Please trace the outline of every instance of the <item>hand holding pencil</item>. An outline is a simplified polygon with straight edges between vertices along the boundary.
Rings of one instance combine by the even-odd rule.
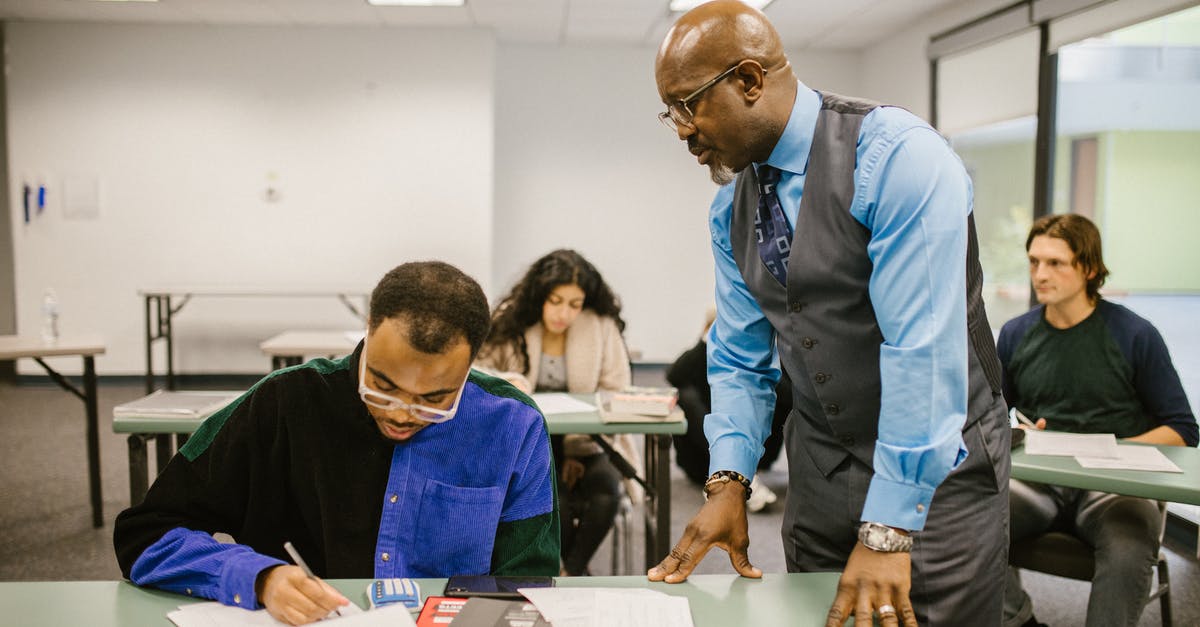
[[[1038,418],[1036,422],[1031,420],[1021,412],[1014,407],[1012,411],[1014,415],[1019,422],[1018,427],[1024,429],[1046,430],[1047,422],[1045,418]]]
[[[278,620],[293,625],[307,624],[325,617],[332,612],[341,613],[339,608],[351,602],[331,586],[315,576],[289,542],[284,546],[298,566],[285,565],[274,567],[260,574],[259,599],[270,614]]]

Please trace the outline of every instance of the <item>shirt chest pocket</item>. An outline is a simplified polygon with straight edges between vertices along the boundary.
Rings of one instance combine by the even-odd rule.
[[[502,487],[466,487],[456,486],[429,479],[425,484],[420,503],[412,550],[414,577],[446,577],[457,574],[472,575],[489,573],[492,552],[505,494]]]

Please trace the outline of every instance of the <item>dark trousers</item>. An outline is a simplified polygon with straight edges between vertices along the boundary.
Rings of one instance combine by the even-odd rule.
[[[1095,548],[1095,572],[1091,585],[1086,620],[1087,627],[1128,627],[1137,625],[1147,600],[1157,559],[1162,518],[1156,502],[1134,497],[1012,480],[1010,484],[1010,507],[1013,545],[1051,530],[1069,532]],[[1005,602],[1006,625],[1021,625],[1033,615],[1032,602],[1020,583],[1016,569],[1010,569]]]
[[[969,455],[935,491],[924,529],[914,534],[911,599],[920,625],[933,627],[996,626],[1001,624],[1008,546],[1009,426],[1003,403],[997,395],[994,407],[962,433]],[[805,447],[814,445],[806,435],[807,422],[800,416],[791,417],[786,433],[790,480],[782,533],[788,572],[842,571],[857,540],[856,531],[873,471],[871,467],[850,455],[826,477],[817,468]]]
[[[621,495],[621,476],[604,453],[577,459],[585,465],[585,472],[571,489],[560,483],[560,490],[562,555],[564,568],[570,576],[585,574],[589,562],[613,524]]]

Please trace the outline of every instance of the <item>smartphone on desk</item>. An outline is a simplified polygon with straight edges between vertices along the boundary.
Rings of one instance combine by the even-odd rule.
[[[443,594],[448,597],[477,597],[507,599],[520,599],[524,598],[517,590],[521,588],[554,587],[554,579],[547,576],[501,576],[479,575],[466,576],[460,575],[449,577]]]

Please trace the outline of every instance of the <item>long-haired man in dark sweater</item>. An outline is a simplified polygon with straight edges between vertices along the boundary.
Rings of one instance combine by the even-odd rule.
[[[1030,277],[1040,306],[1004,324],[997,347],[1004,370],[1003,389],[1008,404],[1036,421],[1037,428],[1086,433],[1114,433],[1117,437],[1143,443],[1196,447],[1198,437],[1197,424],[1163,339],[1153,325],[1125,307],[1103,300],[1098,292],[1107,275],[1098,228],[1084,216],[1069,214],[1047,216],[1034,223],[1027,240]],[[1010,484],[1011,538],[1014,544],[1053,528],[1064,528],[1095,548],[1096,565],[1087,612],[1087,625],[1136,625],[1146,601],[1158,550],[1161,515],[1155,502],[1134,497],[1012,480]],[[1005,602],[1006,626],[1036,626],[1029,597],[1021,587],[1014,568],[1010,573]]]
[[[133,582],[251,609],[263,607],[280,620],[297,625],[319,619],[349,601],[327,584],[307,578],[299,567],[288,565],[283,544],[290,540],[317,576],[334,578],[443,577],[458,574],[555,575],[559,567],[559,522],[548,437],[543,417],[529,399],[507,383],[469,369],[489,329],[487,300],[476,282],[452,266],[438,262],[405,263],[389,272],[372,291],[367,336],[351,355],[334,361],[321,359],[273,373],[205,422],[154,482],[144,502],[123,512],[117,520],[113,539],[121,569]],[[212,533],[231,534],[237,544],[218,544]]]

